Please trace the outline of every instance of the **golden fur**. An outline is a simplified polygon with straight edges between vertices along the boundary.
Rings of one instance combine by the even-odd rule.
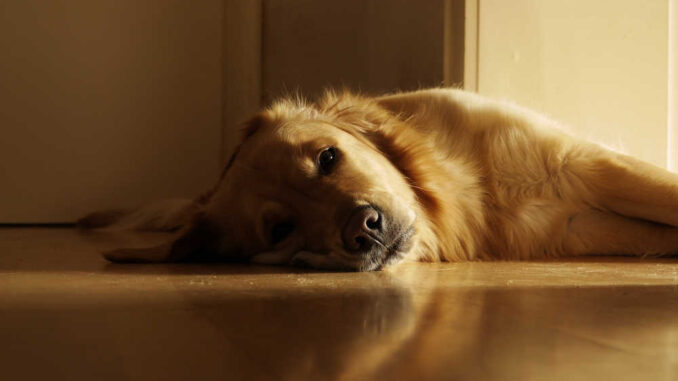
[[[315,105],[299,99],[282,99],[252,118],[245,130],[243,140],[215,188],[194,202],[179,202],[167,208],[174,219],[162,214],[161,208],[139,210],[131,214],[115,217],[111,226],[149,228],[148,220],[157,222],[151,228],[181,226],[174,241],[160,247],[141,249],[122,249],[106,255],[116,261],[241,260],[274,264],[297,264],[326,269],[375,270],[404,260],[455,261],[486,259],[525,259],[590,254],[659,255],[678,253],[678,175],[565,134],[556,122],[529,110],[455,89],[431,89],[372,98],[329,91]],[[375,205],[394,232],[391,241],[408,241],[406,245],[387,247],[380,251],[357,255],[346,251],[342,233],[353,210],[366,205]],[[317,154],[331,145],[339,152],[335,171],[327,175],[318,174]],[[280,242],[271,244],[266,236],[279,221],[293,222],[293,231]],[[82,220],[86,226],[111,224],[111,214],[99,213]]]

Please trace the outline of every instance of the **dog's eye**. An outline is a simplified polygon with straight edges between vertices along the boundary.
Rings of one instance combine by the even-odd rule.
[[[324,175],[330,173],[335,165],[338,155],[337,149],[334,147],[328,147],[321,152],[318,157],[318,166],[320,173]]]
[[[295,226],[293,222],[286,222],[278,223],[272,226],[270,236],[271,234],[271,244],[275,245],[285,240],[294,230]]]

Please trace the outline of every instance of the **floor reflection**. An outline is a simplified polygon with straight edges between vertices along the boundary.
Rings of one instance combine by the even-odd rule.
[[[0,365],[10,378],[105,379],[251,379],[434,380],[521,379],[678,379],[678,264],[673,261],[618,259],[587,259],[537,263],[407,264],[393,270],[373,273],[330,273],[274,267],[193,264],[125,265],[107,263],[100,258],[97,250],[119,244],[121,238],[81,236],[65,231],[0,232],[0,321]]]
[[[339,379],[492,379],[579,378],[583,375],[603,377],[611,373],[642,378],[661,379],[678,375],[676,371],[678,292],[675,287],[660,286],[656,287],[516,288],[439,288],[435,274],[410,268],[404,276],[373,277],[356,290],[318,289],[310,295],[284,294],[269,298],[233,300],[214,310],[203,304],[195,305],[196,315],[214,325],[227,350],[222,361],[241,371],[238,375],[244,378],[257,374],[263,378],[290,379],[316,379],[328,377]],[[629,307],[629,299],[637,302]]]

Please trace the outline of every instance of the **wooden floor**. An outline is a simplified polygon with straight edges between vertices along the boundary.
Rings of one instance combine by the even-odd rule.
[[[325,273],[282,268],[223,265],[125,265],[107,263],[97,253],[132,238],[97,234],[81,235],[72,229],[2,228],[0,238],[0,378],[7,380],[53,379],[74,380],[176,379],[265,380],[424,380],[678,380],[678,259],[592,258],[551,262],[515,263],[405,264],[394,270],[371,273]]]

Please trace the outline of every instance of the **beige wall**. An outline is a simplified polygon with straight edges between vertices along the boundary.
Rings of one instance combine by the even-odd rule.
[[[0,222],[67,222],[87,211],[110,206],[129,206],[159,197],[195,195],[212,184],[237,139],[237,124],[264,102],[286,91],[299,89],[312,96],[326,86],[344,84],[370,93],[462,82],[488,95],[509,99],[543,111],[571,125],[578,134],[616,146],[661,166],[667,162],[668,1],[501,0],[371,1],[318,2],[309,0],[270,1],[208,0],[197,1],[167,0],[98,2],[82,0],[44,2],[31,0],[3,2],[0,24]],[[462,28],[462,10],[470,23]]]
[[[223,58],[223,76],[222,89],[223,111],[222,127],[223,125],[221,165],[226,165],[235,150],[240,138],[240,127],[245,120],[258,111],[261,105],[262,96],[261,81],[262,29],[262,0],[224,0],[224,5],[222,25],[223,35],[223,49],[221,53]]]
[[[377,93],[441,85],[445,79],[452,83],[461,81],[453,76],[462,74],[460,70],[449,73],[450,78],[445,78],[444,67],[444,42],[445,0],[429,0],[425,1],[395,0],[383,1],[369,0],[320,1],[314,0],[268,0],[263,2],[264,18],[262,60],[262,83],[265,101],[298,90],[310,97],[316,95],[328,86],[346,86],[368,93]],[[459,0],[446,0],[457,4]]]
[[[521,104],[538,109],[570,125],[578,135],[621,148],[630,153],[661,166],[667,165],[668,0],[509,0],[479,0],[478,48],[478,91],[484,94],[509,99]]]
[[[221,144],[221,34],[222,2],[217,0],[92,1],[88,0],[48,1],[3,1],[0,6],[0,193],[0,222],[48,222],[69,221],[92,209],[117,206],[130,206],[153,198],[172,196],[193,196],[212,185],[218,173]]]
[[[350,0],[339,2],[303,0],[214,0],[188,1],[179,0],[119,1],[60,0],[50,1],[3,1],[0,10],[0,222],[69,222],[86,212],[100,208],[132,206],[159,197],[192,197],[212,185],[238,140],[238,124],[272,98],[297,89],[309,96],[317,95],[323,87],[344,85],[370,93],[461,83],[463,78],[464,0],[408,1]]]
[[[669,121],[667,135],[668,139],[668,167],[670,170],[678,173],[678,0],[669,0],[669,5],[670,9],[669,14],[669,72]]]
[[[238,124],[272,98],[296,88],[313,97],[324,87],[345,85],[371,93],[462,82],[462,57],[455,55],[463,50],[463,0],[412,2],[407,0],[323,2],[307,0],[272,1],[206,0],[188,2],[181,0],[118,1],[58,0],[48,2],[29,0],[2,2],[0,18],[0,222],[68,222],[89,211],[102,208],[132,206],[159,197],[192,197],[212,185],[238,140]]]

